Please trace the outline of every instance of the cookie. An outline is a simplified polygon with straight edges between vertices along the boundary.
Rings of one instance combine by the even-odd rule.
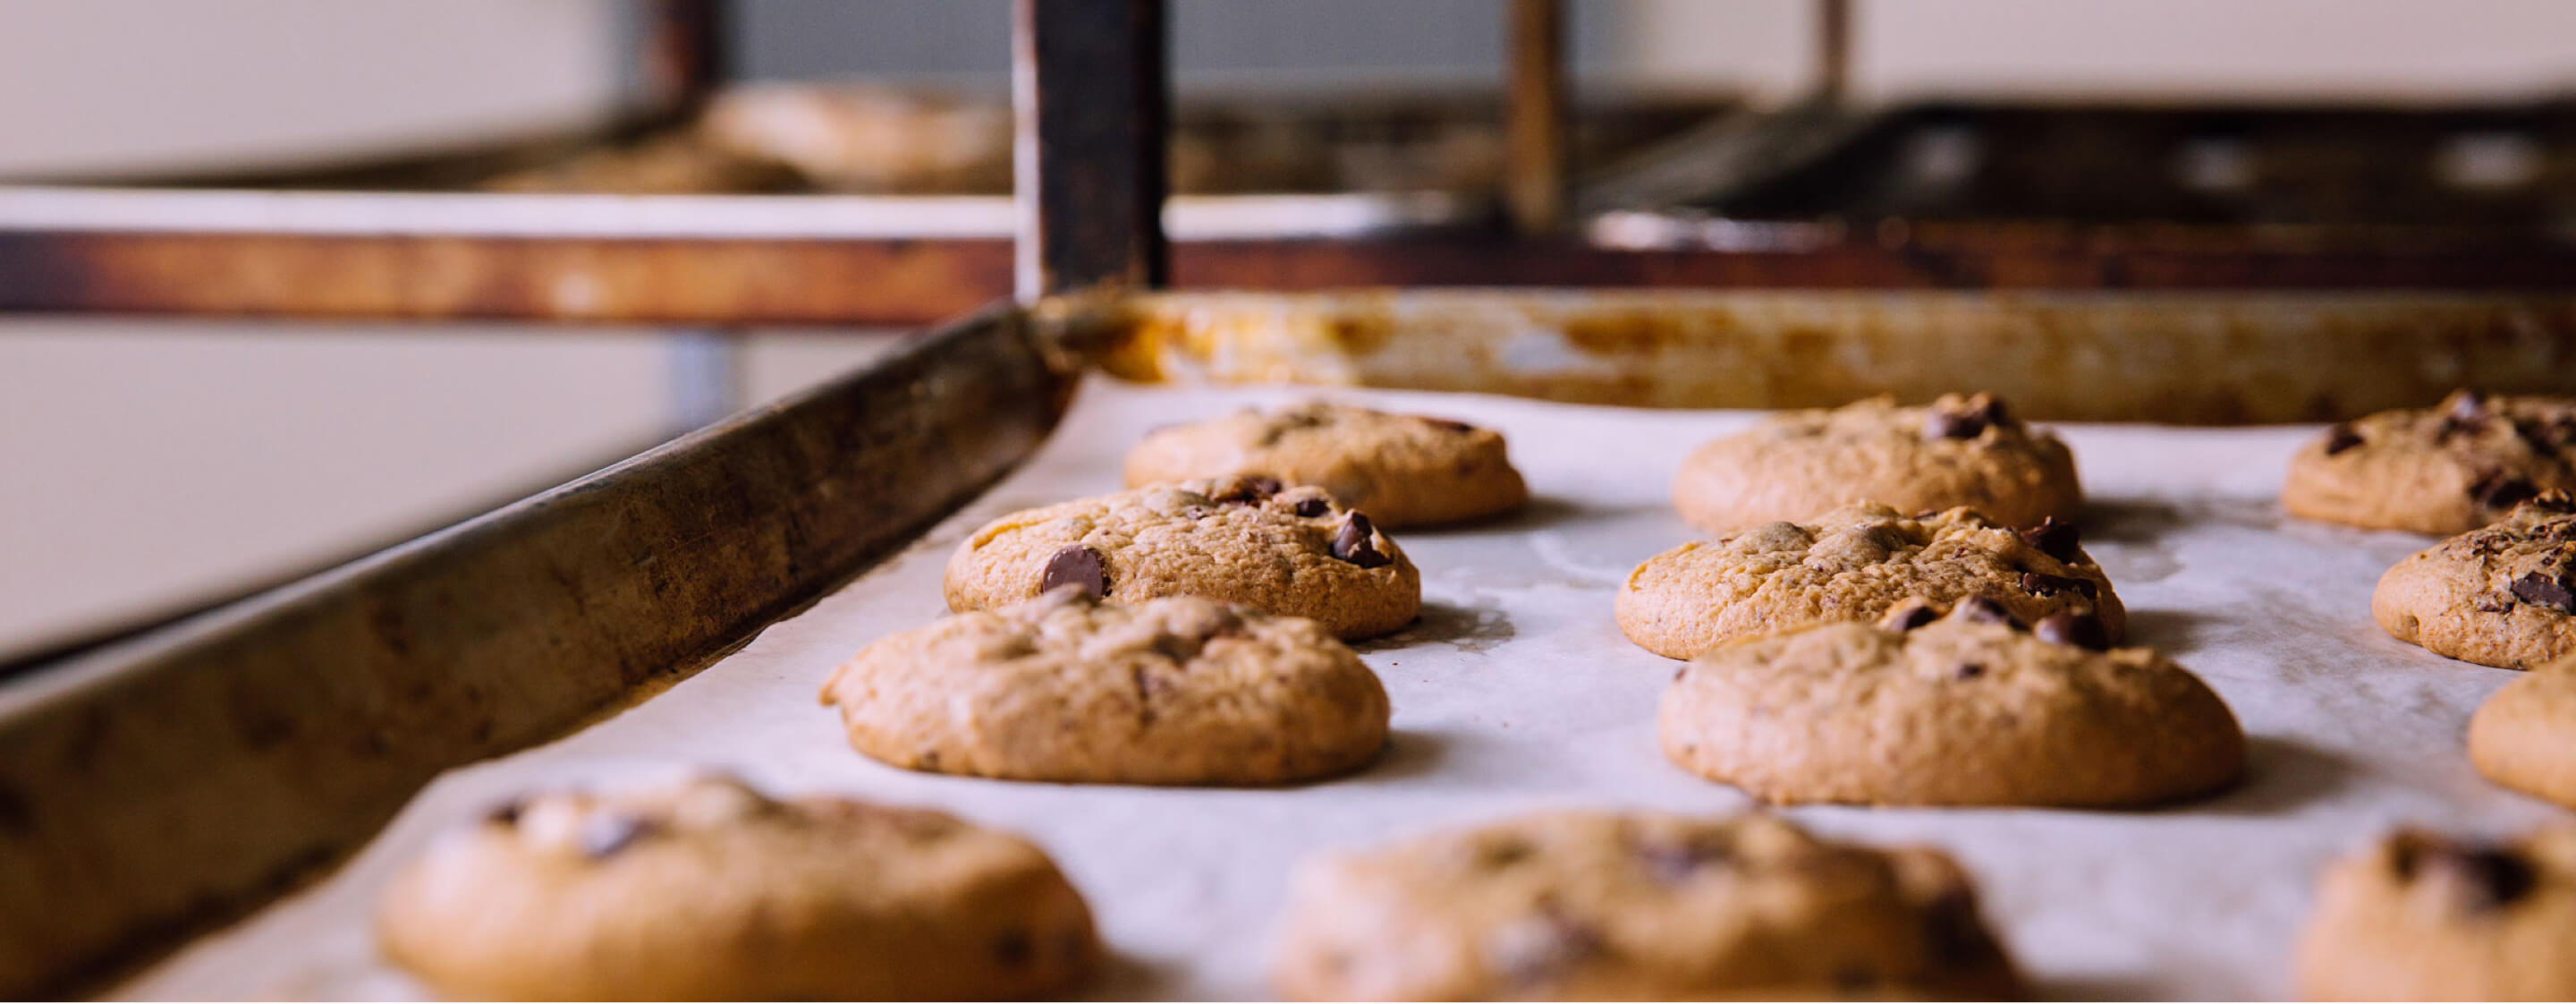
[[[1702,445],[1684,461],[1673,482],[1673,502],[1685,520],[1704,533],[1722,535],[1779,520],[1795,520],[1840,506],[1875,502],[1906,512],[1969,507],[2007,526],[2029,526],[2051,517],[2071,523],[2081,513],[2083,499],[2070,450],[2053,435],[2028,428],[2010,416],[2006,404],[1990,395],[1950,394],[1924,407],[1900,407],[1884,396],[1839,408],[1782,412],[1744,432]]]
[[[1151,431],[1126,457],[1125,478],[1130,488],[1156,483],[1240,475],[1269,476],[1290,485],[1319,485],[1345,506],[1363,510],[1382,525],[1397,528],[1479,519],[1519,509],[1530,496],[1523,480],[1507,458],[1503,437],[1496,431],[1446,419],[1394,413],[1317,401],[1272,410],[1246,409],[1224,417]]]
[[[1973,597],[1989,599],[2026,624],[2060,612],[2094,614],[2115,642],[2124,630],[2125,614],[2106,577],[2083,551],[2073,526],[2052,521],[2016,532],[1963,508],[1908,518],[1881,504],[1839,508],[1803,523],[1773,522],[1715,541],[1686,544],[1649,559],[1631,572],[1616,597],[1616,619],[1628,638],[1651,652],[1686,659],[1720,643],[1828,620],[1873,621],[1902,599],[1917,597],[1945,606]]]
[[[862,753],[895,766],[924,771],[1053,782],[1164,784],[1268,784],[1316,778],[1356,769],[1375,757],[1387,739],[1390,707],[1381,683],[1351,650],[1314,622],[1196,597],[1164,597],[1130,604],[1096,598],[1081,588],[1061,585],[1031,601],[957,616],[873,643],[839,668],[822,692],[823,703],[839,705],[852,745]]]
[[[2492,694],[2471,717],[2467,738],[2468,755],[2479,773],[2495,784],[2571,807],[2576,807],[2576,655],[2538,667]]]
[[[2088,615],[2059,613],[2027,628],[1987,601],[1971,599],[1942,617],[1920,600],[1898,605],[1879,623],[1830,622],[1713,648],[1683,668],[1660,702],[1660,735],[1666,758],[1689,771],[1774,803],[1840,802],[1885,805],[2133,806],[2164,802],[2221,789],[2242,774],[2246,737],[2226,704],[2202,680],[2147,648],[2112,648],[2100,622]]]
[[[1196,595],[1250,606],[1273,614],[1310,618],[1344,639],[1392,632],[1416,618],[1420,603],[1419,573],[1400,548],[1363,513],[1335,503],[1323,489],[1309,486],[1285,488],[1273,478],[1243,477],[1159,485],[1012,513],[977,529],[955,552],[946,570],[945,593],[950,610],[962,612],[1010,605],[1060,584],[1075,584],[1101,596],[1132,602],[1165,596]]]
[[[2296,950],[2299,993],[2312,1000],[2565,1000],[2576,997],[2576,828],[2560,824],[2501,844],[2461,841],[2419,831],[2400,831],[2330,865],[2322,876],[2316,902]]]
[[[2372,596],[2373,617],[2392,636],[2445,656],[2503,668],[2526,669],[2576,653],[2576,500],[2554,493],[2525,502],[2495,524],[2454,536],[2399,562],[2382,576]]]
[[[931,810],[884,807],[830,796],[774,801],[732,778],[702,776],[678,784],[620,795],[552,794],[515,801],[436,844],[395,878],[379,903],[375,932],[384,955],[453,999],[929,999],[1060,996],[1094,966],[1100,952],[1087,906],[1044,852],[1027,842]]]
[[[2459,390],[2435,408],[2391,410],[2333,426],[2294,456],[2282,496],[2283,507],[2292,516],[2365,527],[2448,536],[2484,526],[2522,501],[2547,491],[2576,491],[2576,400],[2541,397],[2490,397]]]
[[[1273,967],[1274,987],[1289,998],[1316,1000],[1664,999],[1874,997],[2005,998],[2023,992],[2014,967],[1983,924],[1967,876],[1944,853],[1918,848],[1884,851],[1820,839],[1783,820],[1761,814],[1715,819],[1656,813],[1556,812],[1415,838],[1373,851],[1326,856],[1305,866],[1296,876]]]

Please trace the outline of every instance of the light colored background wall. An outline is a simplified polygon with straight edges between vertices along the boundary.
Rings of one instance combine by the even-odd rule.
[[[524,329],[23,319],[0,322],[0,651],[341,553],[562,476],[657,438],[672,425],[673,342],[652,332],[542,333]],[[582,120],[632,91],[617,41],[634,22],[614,0],[225,0],[25,0],[0,7],[0,176],[218,167],[396,147],[440,136],[517,132]],[[1869,96],[1944,91],[2457,95],[2553,92],[2576,71],[2576,4],[2533,0],[1942,0],[1863,0],[1857,4],[1856,83]],[[1499,0],[1176,0],[1183,83],[1403,77],[1484,80],[1500,55]],[[1734,85],[1777,97],[1808,75],[1807,6],[1802,0],[1578,0],[1576,52],[1584,78]],[[747,65],[756,74],[803,74],[865,65],[911,73],[993,75],[1004,63],[1005,0],[748,0]],[[751,398],[768,397],[845,368],[874,349],[840,337],[755,338],[741,358],[740,384]]]

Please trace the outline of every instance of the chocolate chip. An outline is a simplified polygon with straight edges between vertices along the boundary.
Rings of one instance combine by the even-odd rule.
[[[1012,930],[997,936],[992,945],[992,955],[996,964],[1006,968],[1017,968],[1026,965],[1034,955],[1034,945],[1029,933],[1021,930]]]
[[[1392,559],[1377,549],[1374,543],[1372,526],[1365,514],[1352,510],[1339,528],[1330,545],[1331,556],[1365,569],[1380,567],[1391,563]]]
[[[515,825],[525,811],[526,805],[524,798],[514,798],[490,809],[484,817],[487,823],[502,825]]]
[[[1217,502],[1228,504],[1250,504],[1264,501],[1283,490],[1284,486],[1278,478],[1260,475],[1236,477],[1211,496]]]
[[[2459,905],[2470,912],[2488,912],[2506,907],[2530,892],[2537,884],[2537,874],[2531,863],[2516,851],[2503,847],[2458,843],[2445,840],[2418,838],[2416,842],[2400,845],[2395,864],[2399,878],[2409,881],[2441,881],[2453,886]]]
[[[1987,426],[1983,419],[1973,414],[1947,411],[1937,408],[1927,414],[1923,432],[1926,439],[1971,439],[1982,433]]]
[[[1996,950],[1979,917],[1973,895],[1963,888],[1953,888],[1940,894],[1927,904],[1923,918],[1923,931],[1928,947],[1936,958],[1954,965],[1978,961],[1990,957]]]
[[[2353,426],[2348,423],[2338,423],[2327,430],[2324,446],[2325,455],[2332,456],[2361,445],[2364,440]]]
[[[2540,495],[2538,486],[2527,478],[2500,470],[2488,472],[2473,481],[2468,490],[2472,499],[2483,508],[2491,510],[2503,510]]]
[[[2059,612],[2043,618],[2033,629],[2034,636],[2048,642],[2071,645],[2095,651],[2106,651],[2112,644],[2106,627],[2096,615]]]
[[[1072,545],[1061,549],[1049,558],[1041,575],[1040,588],[1042,592],[1064,585],[1072,585],[1097,597],[1106,597],[1110,590],[1104,559],[1100,554],[1087,546]]]
[[[2576,577],[2565,571],[2553,575],[2536,571],[2527,574],[2513,582],[2510,588],[2513,595],[2525,603],[2555,609],[2564,613],[2576,613]]]
[[[1984,597],[1972,597],[1958,604],[1956,612],[1966,620],[1979,623],[2001,624],[2017,630],[2025,629],[2023,623],[1999,603]]]
[[[1953,674],[1954,678],[1962,680],[1973,679],[1984,675],[1986,669],[1981,663],[1964,662],[1955,667]]]
[[[1454,434],[1462,434],[1474,432],[1477,427],[1468,423],[1443,418],[1431,417],[1424,417],[1423,421],[1436,428]]]
[[[1490,869],[1505,868],[1530,858],[1536,853],[1535,847],[1525,841],[1515,838],[1505,838],[1479,846],[1475,860],[1479,867]]]
[[[1292,510],[1295,515],[1302,518],[1316,518],[1327,514],[1331,508],[1331,502],[1323,497],[1307,497],[1295,503]]]
[[[2060,521],[2053,517],[2044,517],[2041,524],[2017,532],[2018,536],[2029,545],[2045,554],[2062,562],[2073,563],[2079,558],[2080,533],[2073,524]]]
[[[651,821],[624,813],[611,811],[595,814],[583,824],[579,836],[581,849],[588,858],[595,860],[608,858],[654,833],[658,827]]]
[[[2070,591],[2087,598],[2097,596],[2098,586],[2086,579],[2025,571],[2020,577],[2019,584],[2024,591],[2037,595],[2047,596]]]
[[[1884,614],[1879,623],[1882,628],[1902,632],[1910,631],[1927,625],[1938,619],[1939,615],[1930,603],[1919,598],[1909,598]]]

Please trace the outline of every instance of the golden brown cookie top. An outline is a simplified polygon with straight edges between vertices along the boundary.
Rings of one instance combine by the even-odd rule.
[[[2282,503],[2293,515],[2354,525],[2435,534],[2456,534],[2501,518],[2517,504],[2548,491],[2576,491],[2576,399],[2530,396],[2489,396],[2462,389],[2435,407],[2386,411],[2334,426],[2294,456]]]
[[[2112,648],[2108,630],[2092,615],[2059,611],[2027,626],[1993,601],[1971,597],[1946,614],[1918,598],[1897,604],[1877,623],[1829,622],[1712,648],[1679,673],[1661,704],[1661,736],[1668,759],[1707,778],[1741,787],[1771,803],[1852,802],[1868,804],[2094,806],[2150,804],[2215,790],[2241,774],[2247,749],[2244,733],[2223,701],[2199,679],[2147,647]]]
[[[1386,741],[1390,705],[1378,680],[1350,649],[1310,619],[1275,616],[1201,597],[1165,597],[1129,603],[1096,598],[1075,586],[1060,586],[1030,601],[993,610],[969,612],[874,642],[837,670],[823,691],[823,703],[839,705],[852,744],[862,752],[897,766],[938,772],[1064,782],[1192,784],[1265,784],[1322,777],[1352,769],[1373,760]]]
[[[1402,550],[1362,512],[1342,506],[1317,487],[1285,487],[1273,478],[1239,477],[1159,485],[1011,513],[973,532],[952,557],[944,583],[950,609],[961,612],[1008,605],[1059,585],[1073,585],[1126,601],[1181,595],[1199,595],[1320,622],[1342,638],[1363,637],[1393,630],[1412,620],[1420,606],[1419,574]]]
[[[2082,495],[2069,449],[2053,435],[2020,423],[2001,400],[1983,393],[1945,395],[1928,405],[1907,407],[1882,396],[1838,408],[1781,412],[1741,433],[1704,444],[1685,460],[1674,481],[1674,503],[1685,519],[1706,533],[1724,534],[1774,520],[1798,520],[1837,506],[1877,502],[1907,512],[1968,506],[2005,525],[2024,526],[2052,517],[2071,521],[2081,512]]]
[[[2010,996],[2019,989],[2010,964],[1982,923],[1968,878],[1947,856],[1924,848],[1886,851],[1821,839],[1775,816],[1705,818],[1650,812],[1551,812],[1404,840],[1380,849],[1329,856],[1309,863],[1298,874],[1274,972],[1276,988],[1291,997],[1311,999],[1689,999],[1707,997],[1906,995]]]
[[[2124,611],[2102,570],[2084,553],[2074,527],[2052,521],[2020,530],[2002,527],[1965,508],[1911,516],[1874,504],[1840,508],[1801,522],[1771,522],[1713,541],[1686,544],[1649,559],[1633,571],[1618,594],[1618,620],[1630,639],[1656,653],[1684,659],[1722,642],[1828,620],[1873,620],[1909,596],[1946,604],[1981,596],[2028,624],[2062,611],[2097,616],[2115,640],[2125,628]]]
[[[1271,409],[1250,408],[1206,421],[1165,427],[1149,433],[1127,456],[1124,475],[1129,486],[1229,475],[1263,475],[1290,485],[1313,485],[1391,527],[1437,524],[1493,515],[1519,507],[1529,495],[1521,476],[1510,464],[1500,432],[1445,418],[1394,413],[1320,400]]]

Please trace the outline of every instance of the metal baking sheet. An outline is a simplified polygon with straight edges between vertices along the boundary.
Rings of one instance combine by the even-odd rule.
[[[1118,458],[1147,426],[1303,394],[1281,390],[1141,388],[1093,380],[1056,438],[1026,467],[908,551],[692,678],[570,738],[442,776],[366,850],[333,875],[115,987],[119,996],[186,998],[403,998],[422,992],[373,953],[367,918],[381,885],[439,831],[520,790],[559,785],[617,786],[707,763],[733,768],[776,790],[839,792],[939,807],[1030,835],[1049,848],[1088,895],[1117,958],[1096,991],[1105,997],[1268,997],[1263,970],[1290,868],[1317,852],[1550,806],[1628,806],[1719,813],[1746,808],[1746,798],[1666,764],[1654,743],[1654,704],[1676,665],[1625,642],[1611,619],[1611,592],[1634,562],[1690,537],[1665,500],[1670,471],[1695,443],[1753,422],[1755,413],[1649,411],[1481,396],[1349,391],[1333,397],[1463,417],[1504,428],[1538,498],[1521,516],[1491,525],[1399,536],[1424,573],[1426,614],[1415,628],[1361,647],[1393,696],[1395,740],[1376,766],[1343,780],[1253,791],[1029,784],[899,772],[853,754],[816,694],[827,673],[864,643],[942,615],[939,581],[951,547],[974,525],[1009,510],[1118,488]],[[2094,499],[2087,539],[2131,609],[2134,641],[2163,647],[2224,694],[2254,738],[2249,780],[2216,800],[2145,812],[1798,808],[1787,813],[1821,831],[1880,842],[1925,842],[1953,850],[1981,879],[1990,916],[2048,997],[2245,998],[2287,994],[2289,951],[2320,863],[2398,822],[2500,834],[2552,817],[2554,809],[2483,784],[2460,750],[2467,714],[2512,673],[2444,660],[2387,638],[2368,617],[2368,595],[2379,573],[2424,540],[2287,521],[2273,501],[2287,458],[2314,427],[2211,429],[2064,425]]]

